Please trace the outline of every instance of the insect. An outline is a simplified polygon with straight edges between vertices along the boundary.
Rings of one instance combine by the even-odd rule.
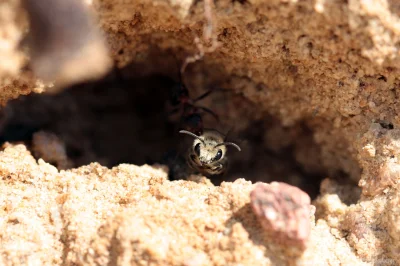
[[[207,113],[211,115],[219,122],[219,117],[211,110],[205,107],[196,105],[195,104],[199,101],[205,98],[213,92],[218,90],[219,91],[227,91],[229,90],[218,88],[209,90],[195,99],[191,99],[189,94],[189,90],[182,81],[181,73],[179,71],[179,78],[180,82],[173,87],[172,88],[170,103],[174,107],[170,113],[171,114],[175,113],[180,111],[181,115],[181,119],[180,123],[182,128],[197,135],[202,135],[203,131],[203,123],[202,114]]]
[[[189,149],[186,160],[188,165],[193,169],[207,176],[223,175],[227,168],[228,162],[226,154],[227,150],[227,146],[231,146],[235,147],[239,152],[242,149],[236,144],[232,142],[225,142],[225,136],[216,130],[206,129],[202,135],[197,135],[191,132],[184,130],[180,130],[179,133],[186,134],[191,136],[195,138],[192,147]]]

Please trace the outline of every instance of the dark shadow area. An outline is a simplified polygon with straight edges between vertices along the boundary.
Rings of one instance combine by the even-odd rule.
[[[56,134],[65,143],[69,158],[73,161],[75,166],[84,165],[94,161],[98,161],[109,167],[123,163],[146,164],[148,160],[159,161],[165,151],[174,146],[174,125],[170,123],[164,111],[166,102],[168,98],[168,88],[174,84],[174,80],[161,76],[154,76],[146,78],[123,81],[107,80],[95,83],[77,85],[57,95],[37,94],[22,96],[8,104],[5,111],[7,113],[0,137],[1,142],[23,141],[29,145],[33,134],[39,130],[45,130]]]
[[[311,168],[304,165],[296,159],[296,149],[304,147],[298,147],[300,142],[306,137],[308,142],[313,133],[302,125],[297,125],[296,133],[293,137],[292,142],[277,150],[269,147],[272,141],[267,141],[265,135],[268,130],[270,130],[280,122],[272,118],[268,118],[260,121],[254,121],[246,131],[242,132],[240,138],[247,142],[242,145],[246,151],[239,153],[233,153],[230,156],[230,172],[232,175],[225,177],[220,181],[234,181],[237,177],[242,177],[253,182],[267,182],[278,181],[287,183],[296,186],[300,188],[309,194],[312,199],[318,195],[320,183],[327,175],[323,168]],[[310,158],[316,156],[313,153]],[[311,146],[306,148],[312,150]]]

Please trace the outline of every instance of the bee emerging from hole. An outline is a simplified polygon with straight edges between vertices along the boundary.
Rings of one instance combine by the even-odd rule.
[[[226,154],[227,150],[227,146],[231,146],[235,147],[239,151],[241,151],[240,147],[236,144],[231,142],[225,142],[225,136],[215,130],[204,130],[203,134],[199,136],[191,132],[185,130],[181,130],[180,133],[189,135],[195,138],[192,146],[189,150],[186,159],[188,164],[192,169],[201,173],[207,176],[213,176],[220,175],[224,174],[228,166],[228,162]]]

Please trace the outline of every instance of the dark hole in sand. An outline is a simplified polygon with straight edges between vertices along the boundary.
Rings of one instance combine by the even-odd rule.
[[[169,88],[176,82],[168,77],[160,75],[152,75],[147,77],[124,79],[111,76],[97,82],[77,85],[56,95],[32,94],[9,102],[3,115],[7,117],[0,136],[1,142],[23,141],[29,146],[32,139],[32,135],[40,129],[54,133],[65,143],[68,155],[76,168],[96,161],[110,168],[124,162],[138,165],[158,163],[169,153],[169,164],[182,164],[182,156],[191,143],[192,139],[178,134],[178,124],[169,119],[165,107],[169,97]],[[259,181],[267,182],[280,181],[295,185],[306,191],[313,198],[318,194],[320,182],[326,175],[325,171],[305,169],[295,158],[292,145],[278,151],[273,151],[263,144],[263,136],[273,123],[280,123],[269,117],[263,120],[252,121],[247,129],[238,132],[239,139],[246,142],[238,142],[246,152],[229,151],[230,169],[226,176],[213,182],[218,185],[221,181],[231,181],[241,177],[254,182]],[[303,131],[311,137],[312,132]]]

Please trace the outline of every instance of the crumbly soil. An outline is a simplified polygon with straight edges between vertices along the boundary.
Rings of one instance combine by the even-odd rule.
[[[64,88],[38,78],[32,67],[30,53],[34,48],[26,41],[30,27],[20,0],[7,0],[0,3],[0,102],[3,106],[0,115],[0,140],[3,146],[0,156],[0,264],[5,265],[400,265],[400,259],[400,108],[398,95],[400,91],[400,6],[395,0],[347,1],[243,0],[188,1],[178,0],[103,0],[83,1],[96,16],[115,66],[105,77],[90,67],[91,59],[67,62],[69,69],[87,73],[70,78],[74,85]],[[203,116],[206,127],[229,133],[229,140],[239,144],[243,151],[228,150],[230,168],[226,176],[211,179],[187,173],[181,159],[193,139],[178,133],[179,116],[167,115],[170,88],[179,81],[179,68],[188,62],[182,78],[193,98],[212,88],[225,88],[229,91],[216,91],[200,103],[217,113],[221,121],[215,121],[212,116]],[[310,213],[310,235],[304,250],[299,254],[289,245],[282,245],[268,235],[251,208],[250,197],[255,182],[269,183],[275,181],[284,182],[298,187],[309,194],[316,214]],[[76,83],[76,79],[87,75],[99,79]],[[211,3],[212,17],[203,11]],[[102,54],[92,62],[107,62]]]

